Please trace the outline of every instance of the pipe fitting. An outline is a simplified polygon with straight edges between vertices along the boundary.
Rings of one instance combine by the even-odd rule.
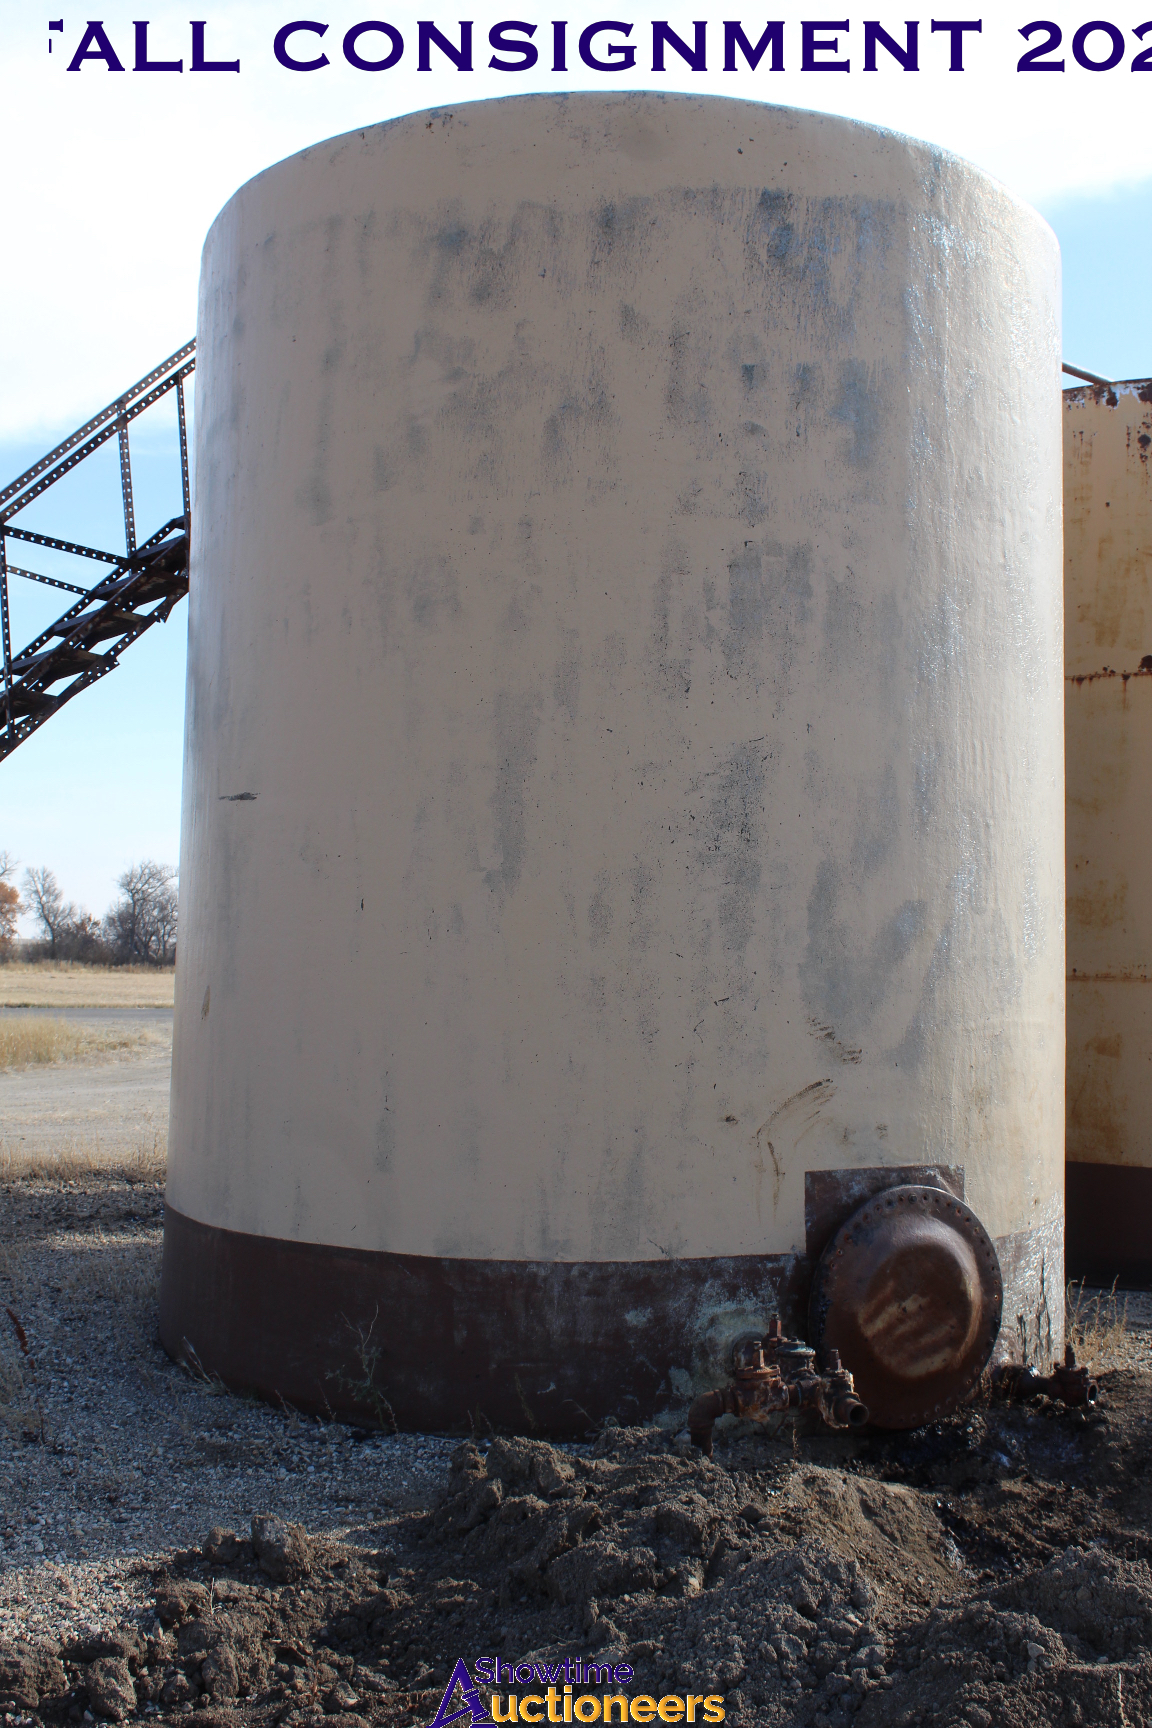
[[[712,1456],[712,1433],[715,1422],[727,1409],[725,1391],[717,1390],[698,1397],[690,1407],[688,1421],[689,1434],[692,1444],[708,1457]]]
[[[764,1422],[772,1414],[808,1409],[817,1411],[828,1426],[835,1428],[858,1428],[867,1423],[870,1413],[855,1393],[852,1375],[842,1368],[837,1352],[830,1352],[825,1375],[814,1372],[814,1352],[800,1341],[783,1337],[778,1319],[772,1320],[766,1339],[741,1339],[734,1348],[733,1379],[728,1386],[699,1396],[690,1407],[688,1425],[691,1442],[711,1458],[714,1422],[723,1414]]]
[[[1067,1343],[1064,1364],[1053,1363],[1052,1374],[1043,1377],[1029,1367],[1017,1364],[1003,1364],[992,1371],[992,1389],[996,1395],[1016,1401],[1025,1401],[1045,1396],[1074,1408],[1083,1408],[1095,1405],[1098,1395],[1098,1386],[1091,1378],[1087,1367],[1076,1363],[1073,1345]]]

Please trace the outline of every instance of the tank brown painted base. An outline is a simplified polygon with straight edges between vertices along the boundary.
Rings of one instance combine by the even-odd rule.
[[[1123,1286],[1152,1287],[1152,1168],[1094,1163],[1069,1162],[1066,1166],[1066,1262],[1068,1279],[1107,1286],[1117,1279]]]
[[[807,1256],[787,1255],[601,1263],[544,1263],[453,1259],[348,1249],[244,1234],[196,1222],[169,1207],[166,1211],[159,1336],[171,1356],[191,1359],[230,1386],[299,1408],[370,1420],[374,1414],[366,1367],[378,1349],[372,1383],[402,1429],[458,1431],[487,1426],[552,1436],[581,1436],[611,1415],[624,1424],[643,1422],[684,1401],[695,1341],[706,1342],[709,1317],[744,1310],[769,1316],[776,1311],[791,1331],[803,1318],[809,1280]],[[361,1351],[358,1337],[371,1329],[370,1343]]]
[[[803,1332],[815,1259],[805,1253],[631,1262],[573,1263],[465,1260],[365,1251],[246,1234],[199,1223],[167,1207],[160,1307],[160,1337],[166,1349],[234,1387],[299,1409],[370,1422],[393,1416],[399,1428],[443,1431],[494,1428],[558,1437],[582,1435],[611,1415],[624,1424],[646,1422],[686,1403],[703,1375],[724,1373],[714,1346],[741,1328],[740,1315],[779,1316],[787,1332]],[[1002,1259],[1014,1265],[1025,1245],[1007,1237],[996,1243]]]

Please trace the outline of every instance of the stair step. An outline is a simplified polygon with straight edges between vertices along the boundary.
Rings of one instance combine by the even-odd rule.
[[[62,646],[47,649],[31,656],[24,656],[12,661],[12,672],[17,677],[24,678],[33,672],[38,679],[51,681],[68,675],[73,671],[81,671],[111,663],[113,656],[98,654],[82,647]]]
[[[37,690],[17,687],[11,691],[11,703],[13,718],[19,718],[56,707],[56,699]],[[4,694],[0,691],[0,720],[4,720],[6,716]]]
[[[63,621],[52,629],[52,635],[63,638],[72,635],[74,631],[81,630],[83,641],[90,642],[121,635],[135,622],[135,614],[121,609],[110,609],[93,615],[88,620],[81,616],[69,621]]]

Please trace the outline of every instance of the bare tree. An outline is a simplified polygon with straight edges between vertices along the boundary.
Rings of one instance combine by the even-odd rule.
[[[129,868],[117,881],[123,898],[107,914],[104,921],[104,938],[117,959],[155,964],[169,964],[175,956],[178,905],[175,869],[150,860]]]
[[[16,862],[7,852],[0,850],[0,955],[11,949],[16,933],[16,921],[22,907],[18,891],[9,879],[15,870]]]
[[[71,904],[65,905],[56,876],[46,867],[25,870],[24,891],[27,897],[28,909],[36,919],[48,944],[50,957],[56,958],[61,940],[68,925],[75,916],[75,909]]]

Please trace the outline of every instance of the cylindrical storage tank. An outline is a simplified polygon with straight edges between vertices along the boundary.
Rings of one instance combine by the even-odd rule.
[[[1073,1278],[1144,1283],[1152,1280],[1152,703],[1152,380],[1065,390],[1064,399],[1068,976],[1067,1099],[1068,1273]]]
[[[801,1329],[815,1257],[877,1186],[926,1184],[963,1197],[999,1251],[1008,1332],[1059,1348],[1062,1333],[1064,904],[1058,249],[1048,228],[995,183],[937,150],[839,119],[736,101],[638,95],[520,98],[412,116],[318,145],[239,190],[209,232],[202,267],[179,961],[161,1336],[228,1380],[304,1405],[376,1409],[406,1425],[504,1424],[554,1434],[658,1414],[727,1375],[730,1341],[778,1316]]]

